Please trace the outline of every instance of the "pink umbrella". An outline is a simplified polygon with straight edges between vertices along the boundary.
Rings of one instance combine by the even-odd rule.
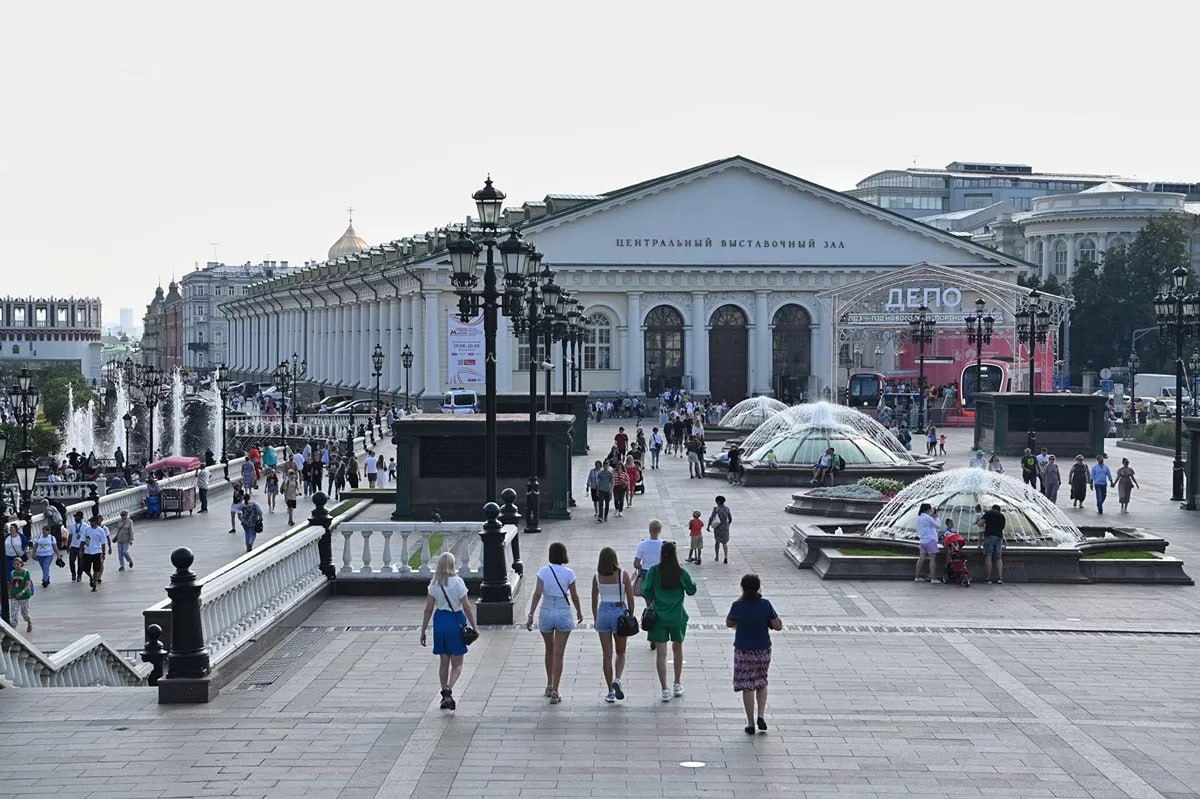
[[[203,464],[198,457],[171,455],[150,464],[146,467],[146,471],[151,472],[172,469],[182,471],[188,471],[200,468]]]

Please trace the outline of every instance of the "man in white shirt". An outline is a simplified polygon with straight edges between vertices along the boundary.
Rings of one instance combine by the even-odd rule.
[[[659,564],[661,557],[661,552],[663,543],[660,539],[662,527],[661,522],[656,519],[651,519],[648,526],[649,538],[641,541],[636,550],[634,558],[634,567],[640,577],[644,577],[645,573],[651,568]]]
[[[208,492],[210,485],[211,477],[207,468],[202,468],[198,470],[196,483],[198,496],[200,506],[199,513],[208,513]]]
[[[364,470],[368,480],[369,487],[375,488],[378,478],[378,457],[369,449],[364,462]]]
[[[101,525],[102,520],[101,516],[93,516],[90,521],[90,526],[85,528],[82,535],[82,553],[83,565],[82,570],[88,574],[92,591],[96,590],[102,579],[104,553],[107,546],[107,554],[112,555],[112,544],[109,530]]]
[[[83,511],[77,511],[74,515],[73,520],[67,524],[69,563],[72,581],[76,582],[81,580],[83,573],[81,554],[83,534],[87,527],[83,519]]]
[[[982,450],[976,450],[969,462],[968,467],[982,470],[987,468],[987,461]]]
[[[303,469],[305,461],[311,451],[310,445],[306,445],[304,452],[297,452],[293,454],[292,461],[298,473],[301,473]]]

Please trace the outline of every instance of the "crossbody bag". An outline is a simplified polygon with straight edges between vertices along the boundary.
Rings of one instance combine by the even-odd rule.
[[[466,624],[459,625],[459,631],[464,645],[469,646],[478,640],[480,634],[476,629]],[[457,611],[453,611],[454,605],[450,599],[444,585],[439,585],[442,592],[452,613]]]

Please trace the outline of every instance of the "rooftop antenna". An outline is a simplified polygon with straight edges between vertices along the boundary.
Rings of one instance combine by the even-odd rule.
[[[917,154],[914,154],[913,157],[912,163],[912,167],[915,168],[917,167],[917,158],[918,158]]]
[[[210,242],[209,244],[213,249],[213,261],[216,262],[218,261],[217,254],[217,247],[220,242]]]

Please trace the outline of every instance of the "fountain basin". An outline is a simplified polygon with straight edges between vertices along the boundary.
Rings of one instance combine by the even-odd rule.
[[[1191,585],[1195,582],[1184,572],[1182,560],[1165,554],[1168,541],[1135,528],[1081,527],[1084,539],[1074,546],[1047,547],[1008,545],[1004,554],[1004,578],[1006,582],[1117,583]],[[866,524],[799,524],[792,527],[792,536],[785,549],[786,556],[800,568],[811,568],[821,579],[879,579],[912,580],[918,551],[916,542],[868,536]],[[968,567],[976,581],[983,580],[982,550],[977,544],[967,546]],[[1132,560],[1095,558],[1099,553],[1122,551],[1148,551],[1152,557]],[[877,552],[883,550],[894,554],[854,554],[854,548],[869,548]]]
[[[942,470],[942,461],[918,461],[904,464],[847,464],[846,468],[835,475],[834,485],[852,484],[865,477],[880,477],[909,483]],[[811,464],[780,464],[774,469],[768,468],[765,463],[755,462],[745,464],[744,484],[759,486],[810,486],[814,469]],[[706,466],[706,476],[727,480],[728,472],[727,463],[723,460],[710,460]]]

